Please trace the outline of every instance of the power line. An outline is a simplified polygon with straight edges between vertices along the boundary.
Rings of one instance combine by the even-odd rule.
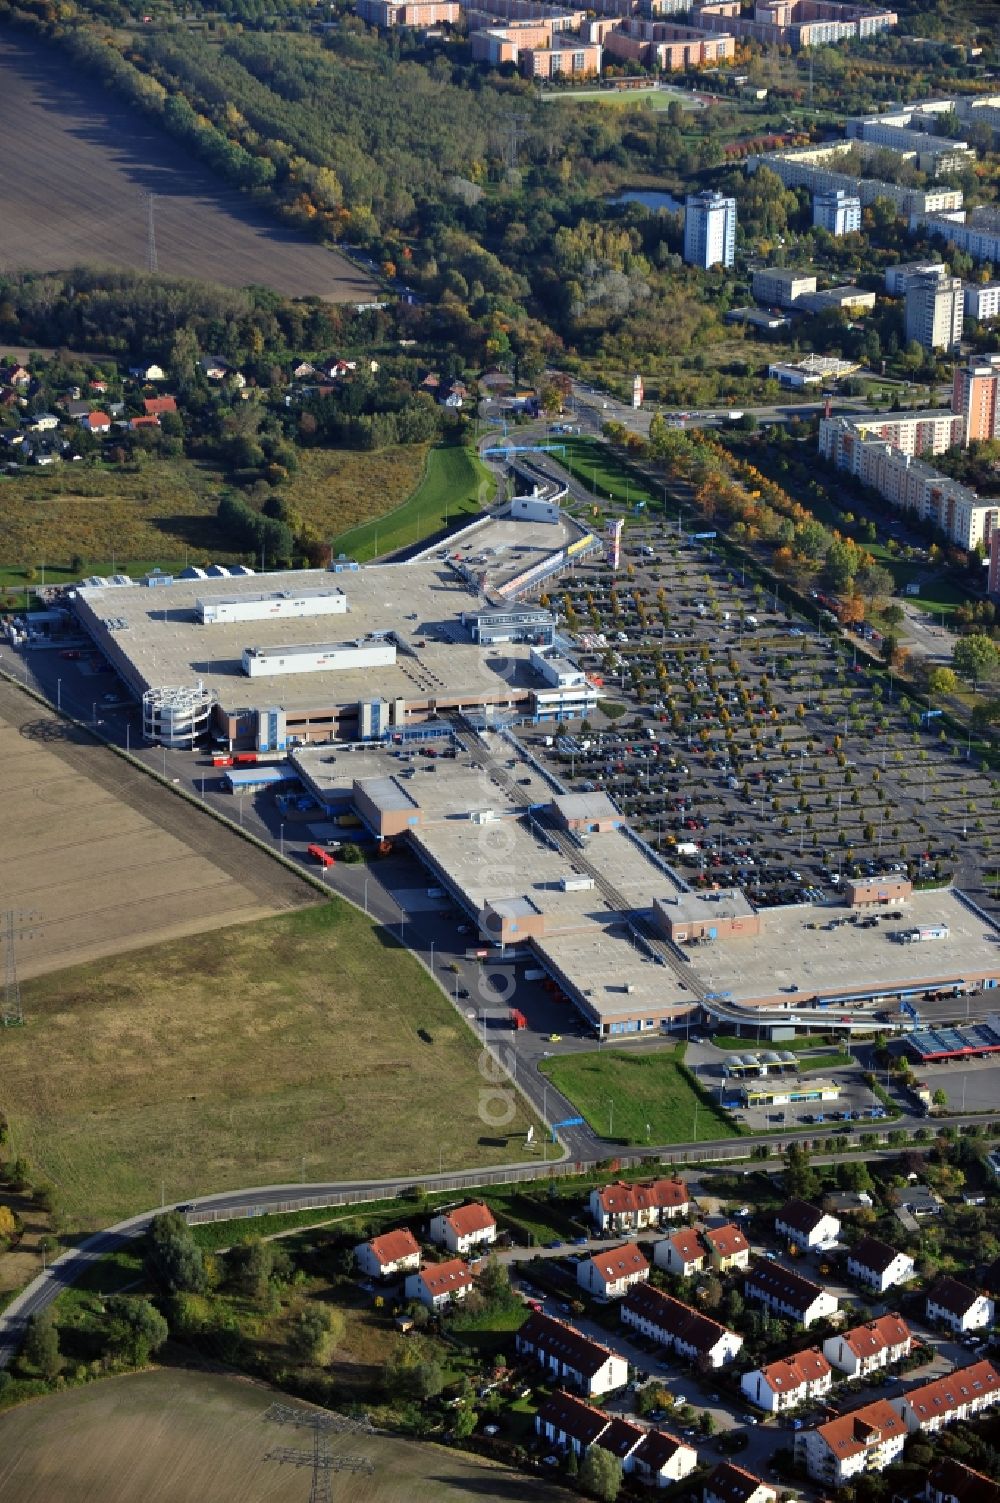
[[[155,232],[155,213],[154,209],[156,194],[150,191],[143,195],[146,203],[147,213],[147,270],[151,273],[156,273],[158,269],[158,263]]]

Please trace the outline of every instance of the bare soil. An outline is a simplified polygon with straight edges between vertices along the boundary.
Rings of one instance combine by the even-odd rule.
[[[18,916],[17,967],[22,980],[100,957],[297,908],[316,900],[313,889],[280,864],[34,701],[13,685],[0,682],[0,756],[4,770],[4,811],[0,829],[0,912],[12,908]]]

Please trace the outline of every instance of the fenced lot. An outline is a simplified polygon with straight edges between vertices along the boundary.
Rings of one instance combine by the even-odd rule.
[[[55,270],[85,264],[146,269],[149,263],[145,193],[155,192],[154,219],[158,272],[233,286],[266,285],[290,296],[314,295],[336,303],[370,298],[374,284],[340,255],[273,221],[237,192],[219,186],[208,171],[152,123],[95,83],[73,72],[58,52],[48,51],[20,34],[8,32],[0,42],[0,125],[5,139],[17,145],[0,159],[0,270]]]
[[[210,1497],[217,1503],[298,1503],[308,1495],[311,1471],[264,1460],[271,1447],[312,1451],[312,1431],[278,1427],[262,1417],[276,1396],[265,1388],[232,1378],[197,1372],[162,1370],[97,1383],[0,1415],[0,1490],[6,1503],[80,1503],[98,1497],[108,1503],[190,1503],[191,1498]],[[520,1473],[453,1450],[381,1436],[333,1438],[331,1452],[365,1456],[375,1464],[373,1474],[332,1473],[331,1494],[336,1503],[433,1503],[446,1496],[458,1503],[516,1499],[531,1503],[559,1499],[571,1503],[575,1495]]]
[[[13,909],[19,916],[18,971],[22,980],[88,960],[253,919],[316,901],[311,886],[206,816],[11,685],[0,682],[0,754],[4,771],[4,815],[0,831],[0,910]]]

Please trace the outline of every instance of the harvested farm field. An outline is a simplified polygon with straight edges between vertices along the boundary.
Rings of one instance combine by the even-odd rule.
[[[312,1469],[283,1465],[265,1458],[271,1448],[311,1449],[311,1431],[279,1426],[263,1418],[272,1402],[302,1406],[257,1384],[222,1375],[161,1369],[89,1384],[0,1415],[0,1490],[6,1503],[80,1503],[99,1497],[105,1503],[187,1503],[198,1497],[220,1503],[305,1503]],[[330,1451],[365,1456],[375,1467],[370,1475],[333,1471],[329,1477],[332,1503],[463,1503],[510,1503],[574,1503],[575,1493],[457,1450],[379,1435],[335,1437]]]
[[[248,198],[223,186],[167,134],[94,81],[75,73],[59,53],[9,30],[0,37],[0,126],[6,139],[19,144],[0,158],[0,271],[55,270],[85,264],[146,270],[149,266],[146,194],[155,193],[154,215],[157,270],[165,276],[194,278],[230,286],[267,285],[288,296],[315,296],[336,303],[370,298],[374,284],[344,257],[311,241],[254,207]]]
[[[4,816],[0,830],[0,910],[12,909],[24,917],[17,947],[18,972],[22,980],[78,963],[294,909],[316,901],[312,887],[248,843],[7,682],[0,682],[0,744],[5,776]]]

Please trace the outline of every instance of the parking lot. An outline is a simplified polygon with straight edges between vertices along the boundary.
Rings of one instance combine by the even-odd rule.
[[[821,1064],[824,1055],[829,1059],[834,1047],[800,1055],[797,1068],[780,1077],[771,1072],[764,1078],[747,1077],[744,1082],[726,1074],[725,1064],[735,1057],[732,1051],[720,1050],[706,1040],[690,1042],[686,1055],[686,1062],[703,1086],[721,1101],[725,1101],[736,1119],[752,1134],[778,1129],[824,1125],[829,1132],[836,1124],[863,1119],[881,1107],[879,1100],[863,1081],[855,1064],[832,1067]],[[742,1085],[779,1091],[785,1086],[799,1090],[808,1088],[810,1081],[830,1081],[840,1089],[836,1100],[777,1103],[755,1106],[732,1107],[729,1103],[741,1096]],[[758,1052],[749,1039],[746,1052]]]
[[[552,599],[586,671],[601,678],[612,713],[550,740],[527,726],[520,733],[576,790],[606,789],[636,828],[697,888],[740,884],[758,908],[808,899],[836,901],[838,888],[848,875],[905,870],[920,880],[956,875],[984,907],[997,911],[992,890],[982,885],[1000,829],[1000,781],[967,758],[968,746],[947,738],[937,717],[925,718],[894,681],[870,662],[864,641],[808,626],[786,609],[779,591],[766,590],[712,551],[712,544],[678,536],[665,523],[629,533],[617,576],[607,563],[590,563],[558,583]]]

